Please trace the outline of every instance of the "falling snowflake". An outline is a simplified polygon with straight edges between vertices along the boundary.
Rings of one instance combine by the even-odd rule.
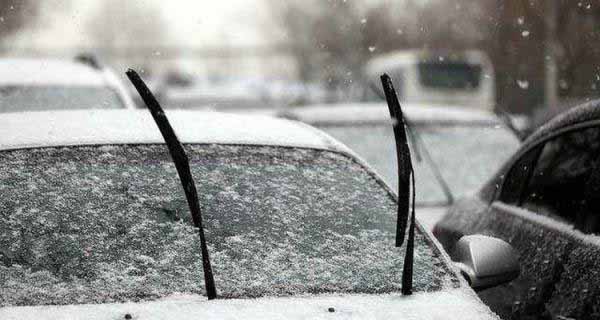
[[[529,85],[529,82],[526,80],[518,80],[516,81],[518,86],[522,89],[528,89]]]

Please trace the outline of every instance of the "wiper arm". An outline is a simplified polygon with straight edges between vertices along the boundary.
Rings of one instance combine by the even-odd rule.
[[[450,186],[444,178],[439,167],[429,152],[418,130],[414,129],[413,128],[408,118],[404,118],[408,129],[409,137],[412,136],[411,143],[414,146],[415,154],[422,154],[424,159],[429,165],[434,175],[434,177],[440,186],[446,198],[449,205],[454,203],[454,197],[451,190]],[[416,161],[420,161],[419,159]]]
[[[387,74],[382,74],[381,80],[392,121],[396,146],[398,174],[398,196],[396,242],[396,247],[401,247],[403,243],[409,216],[409,203],[412,202],[410,217],[410,224],[406,252],[404,260],[402,278],[402,295],[412,295],[412,286],[414,255],[415,219],[415,181],[410,152],[405,126],[405,122],[399,102],[394,88],[391,79]],[[412,201],[409,200],[409,195],[412,191]]]
[[[185,193],[188,204],[194,225],[199,232],[206,292],[209,300],[217,298],[216,289],[205,236],[200,206],[197,192],[193,178],[190,171],[189,160],[181,144],[169,122],[162,108],[152,93],[136,71],[129,69],[126,74],[140,95],[149,110],[157,125],[166,143],[176,168]]]
[[[498,106],[497,106],[495,111],[494,112],[496,115],[509,130],[518,138],[520,142],[523,142],[527,136],[526,133],[523,132],[517,128],[514,122],[508,113],[502,107]]]

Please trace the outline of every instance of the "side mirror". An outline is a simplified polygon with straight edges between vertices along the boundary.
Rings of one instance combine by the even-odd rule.
[[[463,236],[457,243],[455,249],[455,255],[456,261],[454,262],[473,289],[480,290],[502,284],[510,281],[518,277],[520,268],[516,252],[508,243],[502,240],[492,237],[480,235]]]

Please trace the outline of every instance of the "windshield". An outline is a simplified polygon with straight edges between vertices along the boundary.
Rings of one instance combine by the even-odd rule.
[[[510,131],[499,125],[494,126],[486,125],[443,125],[431,123],[429,124],[418,124],[411,127],[420,134],[424,144],[451,190],[455,198],[466,196],[475,191],[489,179],[506,159],[516,151],[519,145],[519,141]],[[386,123],[366,125],[328,125],[321,128],[347,145],[369,163],[395,189],[397,188],[397,176],[395,147],[392,127]],[[431,165],[425,161],[418,162],[413,151],[413,164],[416,180],[416,195],[417,205],[425,205],[446,204],[448,200],[445,195],[441,186],[435,178]],[[410,147],[415,150],[415,145]]]
[[[183,193],[165,145],[145,145],[35,149],[0,153],[0,249],[0,305],[17,305],[94,303],[159,298],[176,292],[204,294],[199,238],[192,226]],[[226,298],[288,295],[325,292],[370,293],[396,292],[400,290],[404,249],[394,247],[396,205],[389,192],[362,167],[346,156],[329,152],[304,149],[269,147],[196,145],[187,146],[192,172],[198,185],[208,244],[219,295]],[[428,239],[418,230],[416,237],[415,270],[414,291],[435,291],[458,283]]]
[[[419,63],[418,67],[420,83],[425,87],[437,89],[476,89],[479,85],[481,74],[481,67],[477,65],[472,65],[465,63],[437,63],[428,62],[424,63]]]
[[[5,86],[0,86],[0,113],[5,112],[35,111],[54,110],[87,109],[114,109],[123,108],[125,107],[115,91],[111,89],[103,87],[87,86]]]

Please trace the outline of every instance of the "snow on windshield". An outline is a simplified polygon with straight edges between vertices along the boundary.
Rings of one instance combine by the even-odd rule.
[[[183,193],[174,167],[164,146],[160,145],[30,149],[0,153],[0,271],[0,306],[50,304],[95,303],[159,298],[175,293],[205,294],[198,237],[192,226]],[[275,296],[331,292],[378,293],[400,291],[404,248],[394,248],[395,201],[376,179],[353,160],[341,154],[307,149],[243,146],[195,145],[188,147],[192,170],[198,186],[218,293],[223,297],[255,297],[265,295]],[[414,287],[416,291],[434,291],[457,285],[457,280],[428,240],[418,231],[416,238]]]
[[[424,143],[456,198],[465,196],[477,190],[519,146],[519,141],[507,130],[501,126],[481,125],[436,125],[432,123],[415,126]],[[388,123],[367,125],[327,125],[319,127],[347,145],[362,157],[392,185],[395,189],[397,185],[397,175],[395,146],[392,128]],[[428,204],[445,203],[447,200],[440,185],[435,179],[431,166],[424,161],[418,162],[415,158],[415,147],[411,145],[416,181],[416,195],[418,204]]]

